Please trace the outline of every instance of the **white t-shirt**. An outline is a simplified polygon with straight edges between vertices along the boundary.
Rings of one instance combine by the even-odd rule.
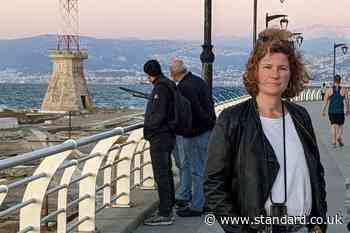
[[[300,140],[291,117],[287,112],[285,119],[286,145],[287,186],[287,211],[289,216],[300,216],[304,215],[308,216],[311,212],[312,204],[311,186],[309,172],[302,144]],[[283,142],[283,123],[282,118],[269,118],[260,116],[263,130],[273,148],[280,166],[279,171],[272,188],[272,200],[275,202],[283,202],[285,194],[284,187],[284,165]],[[265,208],[269,216],[271,203],[270,197],[269,196],[265,203]]]

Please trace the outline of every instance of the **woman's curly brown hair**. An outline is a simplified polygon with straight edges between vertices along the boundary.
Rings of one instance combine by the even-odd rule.
[[[285,54],[288,58],[290,69],[291,74],[289,83],[287,88],[282,94],[282,98],[292,98],[298,95],[303,90],[305,85],[311,78],[307,71],[301,55],[294,47],[294,43],[291,39],[293,34],[288,31],[280,29],[272,28],[271,29],[267,29],[259,33],[259,38],[254,49],[251,54],[246,66],[246,70],[243,76],[243,80],[247,91],[251,96],[256,97],[259,91],[258,86],[257,78],[258,68],[259,63],[263,57],[267,54],[272,53],[281,53]]]

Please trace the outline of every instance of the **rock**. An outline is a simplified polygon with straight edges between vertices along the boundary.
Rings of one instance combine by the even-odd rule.
[[[0,171],[0,178],[7,178],[5,179],[14,178],[25,177],[30,176],[33,174],[35,167],[27,166],[18,166],[13,168],[7,169]]]
[[[18,122],[17,118],[13,117],[7,117],[5,118],[0,118],[0,129],[8,129],[17,128],[18,126]]]
[[[17,233],[19,229],[19,223],[16,221],[6,221],[8,222],[0,223],[0,233]]]
[[[12,141],[22,139],[26,136],[26,133],[22,130],[0,130],[0,141],[4,142],[7,141]]]

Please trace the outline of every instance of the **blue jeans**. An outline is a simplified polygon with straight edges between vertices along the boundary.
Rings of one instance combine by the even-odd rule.
[[[200,135],[192,138],[184,138],[183,141],[185,156],[183,163],[184,168],[190,167],[191,172],[192,176],[192,194],[191,207],[197,210],[203,210],[204,204],[204,192],[203,188],[204,172],[204,167],[208,157],[208,148],[209,138],[212,131],[208,131]]]
[[[173,154],[175,160],[175,164],[179,171],[180,179],[180,184],[179,188],[176,193],[175,198],[180,200],[191,201],[192,197],[191,196],[191,189],[192,185],[191,174],[190,164],[188,163],[184,164],[184,161],[189,159],[185,159],[184,144],[184,139],[182,136],[178,135],[176,137],[176,142]]]

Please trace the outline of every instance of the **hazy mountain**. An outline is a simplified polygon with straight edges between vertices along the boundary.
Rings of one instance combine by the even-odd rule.
[[[312,39],[319,38],[324,38],[326,37],[336,39],[350,39],[350,26],[337,26],[331,25],[316,24],[311,26],[302,27],[295,29],[295,32],[302,32],[305,37],[308,38]]]
[[[199,58],[202,50],[200,41],[149,40],[129,39],[98,39],[90,37],[81,37],[81,47],[87,49],[89,54],[89,58],[86,63],[86,69],[92,71],[107,72],[117,70],[126,74],[134,72],[141,72],[143,63],[148,59],[153,58],[157,58],[166,66],[174,56],[184,58],[192,70],[200,73],[201,63]],[[0,71],[6,69],[13,69],[17,71],[30,74],[35,73],[50,73],[52,68],[51,60],[48,58],[49,50],[56,48],[56,37],[52,35],[43,35],[34,37],[8,40],[0,40]],[[213,39],[215,58],[215,69],[243,69],[252,46],[251,39],[231,36],[233,37],[221,37]],[[305,36],[304,42],[301,49],[308,55],[333,55],[333,41],[340,41],[339,38],[326,37],[314,38],[309,38]],[[350,42],[348,39],[340,42]]]
[[[202,50],[200,42],[190,41],[151,40],[128,39],[126,40],[114,39],[98,39],[84,36],[81,40],[81,47],[88,50],[89,58],[86,65],[87,69],[92,70],[125,69],[127,70],[132,69],[141,70],[143,62],[152,57],[157,58],[167,65],[171,58],[176,56],[186,58],[192,67],[200,64],[200,54]],[[40,72],[46,73],[51,71],[51,63],[48,57],[49,49],[54,49],[56,46],[56,37],[52,35],[40,36],[20,39],[6,40],[0,40],[0,70],[9,69],[14,69],[25,73]],[[243,61],[241,57],[248,52],[240,40],[239,44],[233,39],[230,44],[227,40],[214,48],[217,52],[216,57],[218,62],[223,66],[229,65],[234,66],[240,66]],[[231,53],[236,50],[238,53]]]
[[[8,40],[0,40],[0,70],[7,69],[14,69],[23,72],[48,72],[51,68],[50,60],[48,58],[48,50],[55,47],[56,38],[53,36],[39,36],[37,37]]]

